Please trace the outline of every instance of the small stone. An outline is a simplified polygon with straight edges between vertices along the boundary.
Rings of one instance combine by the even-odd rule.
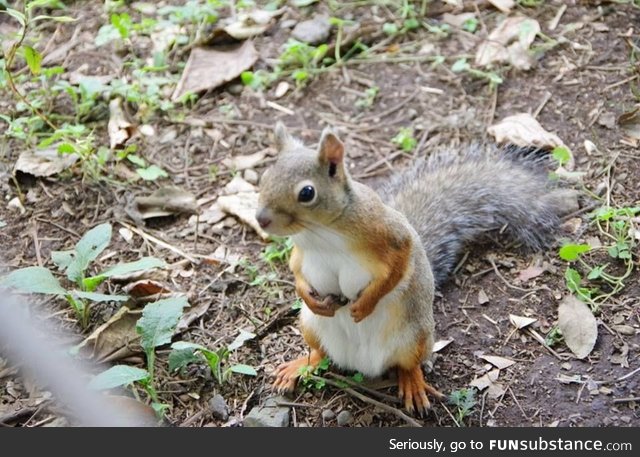
[[[332,410],[328,409],[322,411],[322,419],[325,421],[329,421],[333,420],[336,416],[334,412]]]
[[[279,406],[278,403],[288,401],[284,397],[278,396],[280,397],[272,397],[266,400],[263,406],[255,406],[244,419],[243,425],[247,427],[285,427],[289,425],[290,408],[286,406]]]
[[[348,411],[347,410],[343,410],[338,414],[337,418],[337,422],[338,426],[346,426],[350,424],[352,422],[353,418],[352,414]]]
[[[572,365],[570,363],[566,362],[561,364],[561,368],[568,371],[572,369]]]
[[[285,81],[281,81],[277,86],[274,93],[276,99],[278,99],[282,97],[286,94],[290,87],[289,83]]]
[[[317,45],[326,42],[329,36],[331,27],[328,16],[324,15],[316,15],[313,19],[301,22],[296,25],[292,32],[293,37],[298,40],[313,45]]]
[[[490,301],[486,293],[483,289],[480,289],[479,293],[478,294],[478,304],[480,305],[484,305],[488,303]]]
[[[226,89],[230,94],[235,95],[240,95],[244,89],[244,85],[242,84],[229,84]]]
[[[259,178],[258,174],[255,170],[251,169],[246,169],[244,172],[243,176],[245,180],[251,184],[257,185]]]
[[[223,421],[227,421],[229,417],[228,407],[224,398],[220,394],[216,394],[209,402],[209,406],[211,411],[211,413],[214,417]]]

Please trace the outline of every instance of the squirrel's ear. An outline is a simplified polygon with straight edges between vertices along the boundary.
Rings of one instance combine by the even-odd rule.
[[[279,153],[285,149],[291,144],[292,140],[285,126],[282,122],[278,121],[275,126],[274,130],[275,140],[275,145]]]
[[[344,145],[332,130],[327,127],[323,131],[319,147],[319,158],[322,162],[330,164],[329,173],[332,177],[340,170],[342,170],[344,155]]]

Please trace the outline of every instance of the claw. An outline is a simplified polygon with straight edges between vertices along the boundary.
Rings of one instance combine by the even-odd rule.
[[[301,368],[308,366],[315,368],[324,357],[320,351],[313,349],[308,356],[301,357],[292,361],[281,364],[274,373],[276,378],[273,384],[273,389],[279,393],[283,393],[292,392],[295,388],[297,381],[300,376]]]
[[[427,414],[431,406],[431,404],[427,395],[428,394],[439,399],[445,396],[427,383],[424,378],[421,368],[418,365],[412,369],[406,370],[398,367],[398,374],[399,396],[403,401],[405,409],[411,413],[417,412],[422,417]]]

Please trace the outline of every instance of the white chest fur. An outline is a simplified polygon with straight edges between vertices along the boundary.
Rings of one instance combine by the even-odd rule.
[[[340,235],[326,229],[318,228],[312,231],[305,231],[293,237],[295,244],[302,250],[302,274],[312,287],[322,296],[330,294],[342,295],[354,301],[360,292],[372,279],[371,273],[358,263],[354,255],[348,252],[348,245]]]
[[[316,315],[304,304],[301,313],[302,324],[313,332],[332,361],[342,368],[359,371],[368,376],[378,376],[392,366],[397,353],[415,341],[410,333],[403,328],[403,323],[394,316],[390,305],[396,301],[404,286],[399,284],[394,291],[381,299],[373,313],[357,324],[350,315],[349,305],[340,308],[333,317],[324,317]],[[341,294],[353,301],[372,279],[371,273],[358,263],[357,259],[347,251],[348,246],[340,236],[327,230],[318,229],[311,233],[307,231],[294,237],[294,241],[303,253],[302,273],[311,286],[322,296],[329,294]]]

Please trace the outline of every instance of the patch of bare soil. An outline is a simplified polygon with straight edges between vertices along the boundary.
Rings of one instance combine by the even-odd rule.
[[[225,158],[267,150],[269,155],[256,169],[261,173],[271,161],[271,127],[278,118],[306,143],[315,143],[323,126],[332,125],[346,143],[352,175],[374,186],[433,149],[489,141],[485,128],[502,118],[520,112],[534,113],[541,125],[559,135],[576,156],[576,170],[587,172],[580,187],[605,193],[610,202],[620,206],[639,206],[640,154],[610,121],[637,105],[638,70],[640,9],[604,2],[598,6],[569,3],[554,31],[547,28],[565,2],[551,2],[536,8],[517,8],[519,13],[537,19],[546,35],[560,41],[539,55],[531,71],[507,70],[497,90],[490,90],[486,80],[450,71],[455,56],[472,56],[478,43],[499,20],[498,11],[484,4],[477,12],[479,32],[455,31],[443,38],[422,28],[385,44],[390,54],[397,45],[416,50],[412,58],[398,58],[392,63],[362,60],[322,73],[307,86],[275,100],[273,87],[261,94],[241,85],[238,80],[202,95],[183,121],[156,123],[156,135],[137,139],[140,154],[169,171],[171,183],[213,202],[235,173],[221,163]],[[248,227],[232,218],[207,226],[195,237],[187,215],[151,220],[138,228],[187,253],[209,256],[222,245],[244,261],[235,268],[203,262],[192,264],[179,255],[138,236],[127,242],[117,231],[126,225],[136,227],[125,210],[135,196],[148,194],[161,184],[92,183],[70,173],[55,178],[37,179],[20,176],[20,191],[26,200],[24,211],[2,205],[0,236],[4,270],[49,262],[51,251],[70,248],[88,228],[105,221],[114,224],[114,239],[99,263],[103,266],[154,254],[173,266],[165,280],[173,290],[187,293],[191,307],[202,311],[177,338],[215,348],[230,344],[242,328],[258,335],[230,356],[233,362],[251,365],[259,371],[256,377],[235,375],[220,385],[204,365],[192,365],[182,375],[167,372],[167,349],[160,349],[156,367],[160,399],[169,406],[166,422],[176,425],[240,425],[248,411],[271,396],[271,375],[279,363],[299,356],[306,350],[296,323],[295,296],[291,275],[284,264],[269,265],[259,256],[266,244]],[[435,304],[438,338],[454,340],[435,356],[426,379],[445,394],[461,390],[493,368],[482,356],[500,356],[516,362],[500,371],[497,387],[477,393],[477,404],[463,420],[466,425],[497,426],[640,426],[639,395],[640,305],[637,270],[626,281],[626,290],[603,305],[597,318],[599,334],[595,349],[585,360],[577,360],[562,342],[547,349],[542,341],[556,323],[558,303],[568,292],[564,279],[565,263],[557,257],[557,245],[542,253],[527,253],[500,242],[479,248],[472,247]],[[350,411],[352,427],[405,425],[397,416],[364,402],[333,386],[297,390],[290,402],[293,426],[336,426],[339,411]],[[32,426],[49,423],[58,417],[54,410],[39,407],[43,396],[0,359],[0,423]],[[90,328],[83,332],[65,303],[54,300],[39,301],[53,329],[76,343],[116,312],[116,304],[100,304],[93,314]],[[278,24],[329,9],[322,1],[303,13],[291,8],[267,34],[254,40],[261,57],[256,66],[266,68],[291,32]],[[2,150],[2,194],[9,202],[19,191],[8,177],[22,144],[8,138]],[[117,67],[122,56],[102,48],[87,52],[70,50],[66,63],[71,72],[89,58]],[[585,191],[579,219],[567,237],[580,242],[600,234],[587,217],[594,201]],[[435,402],[430,416],[416,419],[424,425],[457,425],[456,406]],[[401,153],[390,140],[405,126],[414,126],[418,147],[414,154]],[[83,32],[93,36],[104,18],[99,7],[75,7],[85,17]],[[214,394],[222,394],[230,410],[228,421],[211,416],[209,403]],[[356,20],[371,19],[370,7],[344,8],[331,14]],[[514,330],[509,314],[537,319],[527,330]],[[358,108],[357,103],[372,86],[380,89],[371,106]],[[531,265],[545,266],[542,275],[523,281],[517,277]],[[371,385],[384,394],[397,395],[392,381],[377,380]],[[145,365],[140,352],[112,362]],[[62,28],[52,42],[60,45],[74,31]],[[425,19],[433,27],[442,23],[442,13]],[[256,286],[252,265],[267,280]],[[266,101],[273,101],[295,114],[287,115]],[[432,65],[435,56],[447,57],[446,65]],[[392,13],[381,7],[375,14],[386,19]],[[105,126],[95,132],[108,144]],[[633,330],[620,334],[620,323]],[[585,141],[592,142],[596,148],[585,148]]]

